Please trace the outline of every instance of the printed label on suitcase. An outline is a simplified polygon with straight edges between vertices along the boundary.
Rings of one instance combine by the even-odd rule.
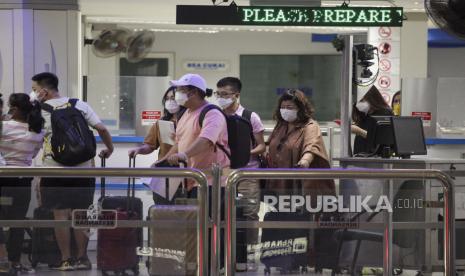
[[[299,238],[280,240],[269,241],[259,244],[262,250],[262,258],[277,256],[291,255],[296,254],[302,254],[307,252],[308,244],[308,237],[299,237]]]
[[[185,261],[186,252],[185,251],[169,249],[167,248],[155,248],[154,252],[155,250],[154,256],[159,258],[170,259],[182,264],[182,263],[186,262]]]
[[[108,209],[102,209],[99,204],[93,204],[87,209],[76,209],[72,211],[72,228],[86,228],[109,229],[113,229],[117,227],[117,211]]]

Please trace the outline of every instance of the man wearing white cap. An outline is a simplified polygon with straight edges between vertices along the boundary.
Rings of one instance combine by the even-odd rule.
[[[229,152],[226,117],[217,109],[210,109],[206,114],[200,126],[199,119],[202,110],[210,104],[204,98],[212,95],[212,91],[206,88],[206,82],[200,75],[194,74],[186,74],[178,80],[171,81],[170,85],[176,87],[175,98],[178,104],[187,108],[179,121],[176,130],[176,135],[175,144],[167,154],[166,159],[172,164],[178,164],[180,160],[187,161],[189,167],[200,169],[211,169],[212,164],[219,164],[222,168],[226,168],[230,166],[230,161],[223,149]],[[187,189],[189,192],[189,197],[193,198],[197,197],[197,189],[193,188],[195,182],[189,181]],[[221,218],[224,219],[224,192],[222,188],[221,209]],[[223,264],[224,256],[224,247],[220,252],[221,265]],[[222,231],[219,240],[222,245],[224,241],[224,231]],[[212,191],[210,190],[209,195],[210,211],[211,213],[211,199]],[[226,181],[222,181],[223,186]]]
[[[212,91],[206,87],[206,82],[200,75],[194,74],[187,74],[177,80],[170,81],[170,85],[176,87],[175,95],[175,99],[179,105],[186,107],[187,109],[179,121],[176,131],[176,143],[168,153],[166,158],[172,164],[178,164],[179,161],[187,161],[189,167],[200,169],[210,169],[213,163],[219,163],[223,168],[229,167],[230,162],[225,152],[219,149],[218,145],[223,147],[229,152],[226,120],[223,114],[219,110],[213,109],[206,113],[201,127],[199,123],[199,117],[202,110],[209,104],[204,97],[211,96]],[[189,185],[189,191],[193,185]]]

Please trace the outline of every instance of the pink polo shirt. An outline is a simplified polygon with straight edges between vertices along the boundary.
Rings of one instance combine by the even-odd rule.
[[[187,109],[179,121],[176,130],[176,141],[178,145],[178,152],[185,152],[194,142],[199,137],[201,137],[209,140],[214,144],[218,143],[224,146],[229,153],[226,119],[220,111],[214,109],[207,112],[203,122],[202,128],[200,128],[199,121],[199,116],[202,109],[210,103],[207,103],[195,110]],[[224,168],[229,167],[230,163],[229,158],[220,148],[216,147],[211,150],[198,155],[190,157],[188,161],[188,166],[193,168],[202,169],[211,169],[212,164],[217,163]]]

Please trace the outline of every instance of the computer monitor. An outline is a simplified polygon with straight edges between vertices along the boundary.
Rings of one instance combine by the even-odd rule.
[[[367,136],[368,146],[371,150],[371,155],[376,156],[380,156],[384,158],[390,158],[392,155],[392,150],[394,146],[394,138],[393,131],[391,123],[391,116],[370,116],[367,131]]]
[[[417,117],[402,116],[400,117],[392,117],[391,121],[394,133],[394,147],[396,155],[403,158],[408,158],[412,155],[426,155],[427,153],[424,134],[423,125],[421,118]]]

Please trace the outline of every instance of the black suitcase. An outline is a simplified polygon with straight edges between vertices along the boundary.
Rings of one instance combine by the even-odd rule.
[[[134,276],[139,274],[139,257],[135,249],[142,246],[143,240],[143,235],[142,228],[118,228],[116,229],[98,229],[97,257],[97,266],[106,276],[108,272],[121,273],[126,276],[127,270],[131,270]],[[135,180],[131,178],[128,179],[128,185],[127,196],[105,196],[105,179],[101,178],[101,197],[99,200],[103,209],[117,210],[117,216],[123,219],[134,220],[142,220],[143,206],[141,199],[135,197]],[[135,167],[135,158],[130,158],[129,163],[129,167]],[[102,157],[102,167],[105,167],[105,159]]]
[[[61,260],[61,253],[56,240],[54,228],[33,228],[31,235],[32,243],[32,247],[30,257],[31,264],[34,269],[40,263],[46,264],[50,267],[59,264]],[[41,207],[39,207],[34,210],[33,215],[33,220],[54,220],[53,212],[49,209]],[[76,249],[74,239],[73,231],[74,230],[70,229],[71,233],[71,252],[74,258],[76,255]]]
[[[260,260],[265,266],[265,274],[269,275],[271,271],[271,267],[277,267],[281,273],[306,272],[312,258],[313,253],[313,239],[310,238],[312,232],[308,229],[282,229],[266,228],[262,230],[261,241],[261,253]],[[311,221],[311,215],[307,213],[289,213],[269,212],[264,215],[264,221]]]

